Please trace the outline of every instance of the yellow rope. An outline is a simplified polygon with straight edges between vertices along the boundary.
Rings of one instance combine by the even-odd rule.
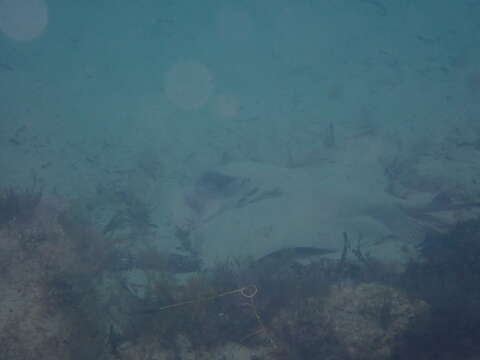
[[[157,309],[159,311],[187,305],[205,301],[209,301],[225,296],[236,294],[238,293],[245,297],[250,299],[254,297],[258,292],[258,288],[254,285],[250,285],[234,290],[224,292],[216,295],[211,296],[193,300],[185,301],[164,306]]]
[[[213,300],[222,297],[235,294],[239,294],[248,299],[248,303],[244,304],[250,306],[252,310],[258,325],[259,329],[253,333],[249,335],[240,341],[241,342],[251,337],[259,334],[263,332],[271,344],[275,349],[278,348],[276,343],[272,337],[268,333],[267,329],[262,320],[258,312],[254,303],[253,298],[258,294],[258,288],[254,285],[248,285],[243,287],[236,289],[220,293],[212,296],[186,301],[181,302],[168,305],[158,308],[157,311],[162,311],[164,310],[178,307],[196,303],[201,302]]]

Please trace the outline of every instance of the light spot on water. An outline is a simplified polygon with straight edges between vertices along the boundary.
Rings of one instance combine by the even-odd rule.
[[[30,41],[41,35],[45,29],[48,23],[48,8],[45,0],[0,0],[0,30],[13,40],[24,42]]]
[[[183,62],[175,64],[167,73],[165,80],[165,90],[168,100],[177,106],[183,109],[190,110],[197,109],[205,105],[209,100],[213,91],[213,78],[210,72],[205,65],[195,62]]]

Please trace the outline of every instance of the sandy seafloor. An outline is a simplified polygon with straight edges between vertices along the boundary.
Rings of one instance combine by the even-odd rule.
[[[417,245],[427,231],[438,230],[476,214],[473,207],[451,210],[450,205],[480,201],[480,22],[479,1],[318,1],[263,1],[259,2],[203,1],[195,5],[187,1],[155,1],[77,2],[48,0],[48,21],[44,30],[30,40],[15,39],[15,33],[3,32],[0,38],[0,185],[30,186],[35,179],[44,186],[44,192],[58,202],[99,197],[106,192],[127,192],[149,204],[153,212],[152,221],[157,227],[150,239],[162,250],[176,247],[175,227],[194,225],[192,237],[206,264],[230,257],[249,255],[258,257],[283,247],[302,246],[341,249],[343,233],[372,247],[371,252],[383,258],[404,260],[406,245]],[[207,170],[237,178],[245,186],[231,193],[198,194],[195,184]],[[191,195],[203,204],[201,210],[193,209],[185,200]]]

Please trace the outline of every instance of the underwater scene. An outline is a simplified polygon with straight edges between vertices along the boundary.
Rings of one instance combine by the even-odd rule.
[[[480,360],[480,0],[0,0],[0,360]]]

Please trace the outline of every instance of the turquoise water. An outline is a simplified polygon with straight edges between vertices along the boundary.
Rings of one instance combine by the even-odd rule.
[[[423,136],[440,137],[454,126],[474,126],[479,110],[479,50],[478,46],[480,5],[475,1],[287,1],[162,1],[67,1],[25,0],[18,2],[3,0],[0,45],[0,102],[3,182],[22,181],[33,171],[50,183],[63,188],[91,186],[103,176],[102,169],[127,168],[139,153],[150,152],[159,158],[167,178],[190,177],[223,161],[249,160],[288,165],[287,147],[301,157],[320,148],[319,136],[330,123],[334,123],[339,137],[354,136],[365,128],[374,128],[382,133],[396,133],[404,143]],[[101,156],[100,170],[84,160],[86,156]],[[19,128],[23,128],[19,147],[8,141]]]
[[[389,333],[389,317],[397,305],[410,322],[409,311],[422,313],[426,308],[402,309],[410,300],[402,294],[409,291],[441,314],[421,327],[433,336],[412,332],[412,341],[397,353],[425,353],[424,359],[459,352],[464,344],[475,354],[474,333],[478,303],[476,242],[480,199],[480,21],[480,0],[85,0],[0,0],[0,249],[2,275],[10,271],[16,276],[0,284],[3,315],[11,324],[41,302],[32,294],[23,297],[23,280],[41,289],[48,299],[63,298],[66,307],[55,311],[84,316],[70,308],[78,295],[85,314],[101,313],[84,343],[93,338],[108,360],[129,346],[160,323],[159,340],[166,342],[162,327],[172,328],[169,343],[178,358],[206,319],[214,321],[213,339],[238,342],[236,331],[223,334],[229,315],[213,307],[195,320],[183,345],[184,328],[164,322],[157,308],[214,300],[233,294],[244,297],[230,304],[232,319],[246,317],[240,306],[250,305],[252,323],[244,324],[247,334],[255,327],[273,329],[282,340],[284,316],[295,318],[288,326],[300,328],[290,346],[305,345],[303,335],[321,329],[322,317],[309,329],[294,307],[285,312],[286,304],[298,304],[309,311],[320,303],[302,302],[304,297],[332,295],[326,303],[338,325],[335,339],[355,358],[358,330],[341,323],[344,315],[361,328],[366,304],[381,317],[382,336]],[[240,275],[229,272],[220,284],[194,283],[185,291],[184,280],[223,261],[230,262],[215,275],[221,277],[238,258],[250,258],[255,266]],[[54,334],[69,352],[76,353],[59,326]],[[383,353],[383,343],[370,344],[376,337],[365,332],[363,342]],[[13,332],[11,344],[30,336],[26,325],[26,334]],[[308,351],[321,355],[326,337]],[[337,275],[316,289],[317,277]],[[399,279],[399,287],[390,294],[390,277]],[[443,332],[454,321],[455,338]],[[131,318],[131,314],[154,314],[151,319]],[[49,271],[52,283],[36,276]],[[455,224],[477,217],[454,232]],[[9,304],[18,303],[15,314],[7,311]],[[327,287],[345,279],[346,287]],[[10,345],[7,334],[0,347]],[[250,277],[259,283],[243,284]]]
[[[420,197],[428,199],[443,191],[453,192],[459,202],[479,195],[472,180],[480,176],[475,147],[479,137],[480,51],[478,46],[480,6],[479,2],[366,0],[360,1],[201,1],[91,1],[1,0],[0,5],[0,159],[1,185],[41,183],[45,191],[69,199],[96,199],[98,207],[120,193],[127,193],[147,204],[161,233],[171,237],[173,227],[192,221],[182,208],[203,173],[228,166],[234,176],[250,178],[252,188],[294,194],[289,199],[272,207],[290,209],[266,219],[258,214],[266,226],[244,219],[236,222],[240,238],[264,232],[248,228],[272,227],[289,239],[296,237],[281,227],[290,218],[291,228],[307,228],[305,246],[318,236],[329,237],[329,246],[345,229],[378,237],[401,236],[398,221],[383,217],[378,225],[351,218],[326,230],[324,224],[331,224],[340,214],[369,215],[363,211],[392,212],[385,203]],[[211,205],[212,213],[233,206],[220,201]],[[232,228],[227,217],[224,223],[211,225],[217,234],[220,228]],[[293,180],[287,184],[280,181],[288,172]],[[385,191],[397,199],[384,199]],[[282,247],[295,240],[281,240]],[[297,215],[308,220],[292,220]],[[315,220],[316,213],[326,216]],[[211,201],[202,194],[201,201]]]

